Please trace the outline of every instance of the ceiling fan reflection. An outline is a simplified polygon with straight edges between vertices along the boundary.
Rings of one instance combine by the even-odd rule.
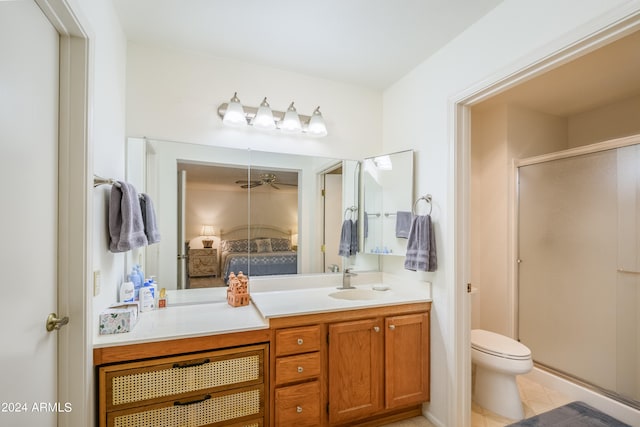
[[[297,186],[297,184],[290,184],[278,182],[276,186],[277,179],[276,175],[271,173],[264,173],[259,175],[259,179],[250,181],[244,180],[239,180],[234,182],[237,184],[241,184],[240,187],[243,188],[253,188],[264,185],[268,185],[276,189],[280,189],[277,185],[284,186]]]

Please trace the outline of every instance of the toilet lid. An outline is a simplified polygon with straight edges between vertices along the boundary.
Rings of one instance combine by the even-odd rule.
[[[477,329],[471,330],[471,344],[474,349],[490,354],[511,359],[527,359],[531,357],[530,349],[521,343],[502,335],[488,331]]]

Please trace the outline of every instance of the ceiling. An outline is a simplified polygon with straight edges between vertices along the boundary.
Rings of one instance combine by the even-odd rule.
[[[562,117],[566,117],[640,95],[640,30],[530,80],[474,106],[480,109],[502,104],[511,104],[524,106],[533,110]]]
[[[259,181],[262,174],[273,174],[276,176],[274,183],[278,190],[297,192],[298,176],[297,171],[292,171],[256,168],[239,167],[215,165],[193,162],[178,162],[179,169],[186,171],[188,185],[217,190],[220,191],[238,191],[242,192],[246,191],[235,181]],[[269,185],[261,185],[252,189],[254,191],[269,191],[275,188]]]
[[[434,53],[499,4],[502,0],[227,0],[112,0],[128,40],[136,42],[204,53],[217,57],[223,57],[377,89],[387,88]]]

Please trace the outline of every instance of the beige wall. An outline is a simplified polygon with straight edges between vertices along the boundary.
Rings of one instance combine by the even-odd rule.
[[[523,107],[502,105],[484,108],[480,105],[473,109],[472,118],[471,195],[472,212],[470,217],[471,233],[471,282],[480,292],[474,295],[474,316],[479,323],[471,325],[511,336],[515,334],[513,316],[515,291],[512,285],[511,264],[509,246],[513,240],[511,232],[517,224],[508,212],[516,205],[512,198],[515,194],[513,187],[514,179],[510,174],[513,160],[540,155],[611,139],[640,133],[640,95],[566,117],[560,117],[534,111]]]
[[[471,247],[471,282],[479,291],[474,297],[473,310],[479,311],[479,324],[471,325],[513,337],[513,289],[510,271],[512,261],[509,250],[513,238],[511,224],[515,220],[511,214],[514,193],[513,160],[558,151],[566,148],[567,134],[567,119],[526,109],[522,107],[500,105],[487,109],[474,109],[472,116],[471,189],[470,241]]]
[[[191,239],[200,235],[202,224],[209,224],[214,226],[216,232],[234,227],[249,224],[267,224],[296,232],[298,215],[298,196],[297,191],[277,190],[261,190],[253,189],[251,193],[251,205],[252,219],[247,218],[248,206],[247,191],[225,191],[208,189],[201,186],[188,187],[186,202],[186,238]],[[278,206],[278,209],[272,209],[271,206]]]
[[[612,139],[636,134],[640,134],[640,95],[636,95],[618,102],[596,108],[592,110],[571,116],[568,120],[568,147],[574,147]]]

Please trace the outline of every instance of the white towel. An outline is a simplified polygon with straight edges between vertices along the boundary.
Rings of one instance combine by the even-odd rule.
[[[148,241],[144,231],[144,225],[139,201],[137,192],[132,185],[122,181],[118,181],[121,186],[112,185],[109,206],[109,217],[110,251],[115,253],[119,252],[123,252],[146,245]]]
[[[437,266],[437,262],[435,236],[433,224],[429,215],[414,216],[409,234],[407,245],[407,251],[404,265],[405,269],[415,271],[425,271],[432,272],[436,270]]]
[[[147,238],[149,244],[153,244],[159,242],[161,237],[158,229],[157,224],[155,212],[152,200],[148,194],[142,193],[140,195],[140,204],[144,226],[145,234]]]

